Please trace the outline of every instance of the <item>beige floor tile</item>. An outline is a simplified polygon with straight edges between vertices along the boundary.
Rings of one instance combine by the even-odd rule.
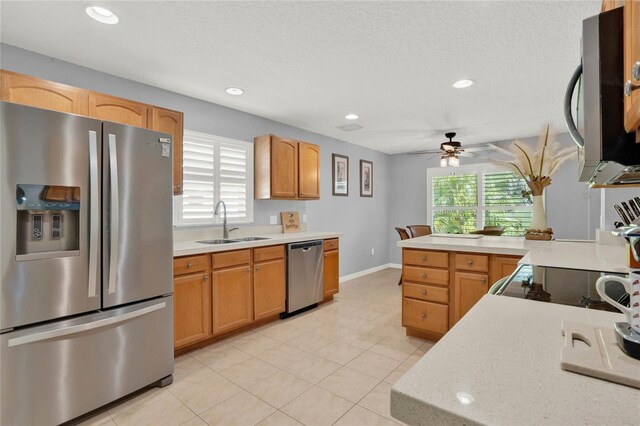
[[[235,426],[241,426],[254,425],[261,421],[276,411],[276,409],[268,404],[245,391],[242,392],[211,409],[201,414],[200,417],[210,425]]]
[[[338,426],[396,426],[399,424],[362,407],[357,405],[352,408],[333,425]]]
[[[281,342],[277,340],[271,338],[258,333],[253,334],[245,337],[246,338],[239,339],[230,343],[234,347],[254,356],[259,353],[277,346],[281,344]]]
[[[184,423],[183,423],[179,426],[207,426],[207,423],[199,417],[197,417],[197,416],[193,418]]]
[[[401,361],[407,360],[425,341],[409,336],[405,336],[402,338],[396,338],[388,336],[383,339],[378,343],[369,349],[372,352],[391,358]]]
[[[98,412],[83,416],[74,420],[75,426],[116,426],[116,424],[111,417],[107,410],[103,410]]]
[[[303,331],[287,323],[283,323],[257,332],[260,334],[279,341],[284,343],[298,336],[303,333]]]
[[[356,346],[362,349],[367,350],[376,344],[385,337],[384,336],[366,331],[352,331],[351,333],[346,335],[339,340],[342,342],[346,342],[354,346]]]
[[[217,374],[201,381],[177,386],[171,385],[167,389],[183,403],[195,413],[199,414],[215,406],[238,393],[242,391],[240,387],[229,380]]]
[[[313,387],[290,403],[281,409],[283,412],[304,424],[309,426],[314,425],[331,425],[336,421],[354,405],[352,403],[332,393],[318,387]]]
[[[411,363],[403,362],[403,363],[391,372],[384,380],[386,382],[392,384],[394,384],[413,366],[413,363]]]
[[[109,413],[118,426],[138,425],[161,426],[179,425],[195,417],[195,414],[174,396],[163,388],[160,392],[147,392],[123,404],[110,409]]]
[[[251,355],[230,345],[225,345],[213,348],[204,348],[194,353],[192,357],[217,372],[219,372],[244,361],[252,357]]]
[[[368,351],[363,353],[346,365],[348,367],[382,380],[394,370],[401,362],[397,360],[390,358]]]
[[[303,316],[299,316],[294,319],[289,324],[302,331],[311,332],[325,325],[325,324],[321,319],[314,316],[313,313],[315,312],[309,312]]]
[[[174,385],[180,383],[190,383],[200,381],[207,377],[211,376],[216,373],[210,368],[206,366],[199,361],[191,357],[189,358],[181,358],[175,360],[174,367]]]
[[[289,366],[293,363],[307,356],[308,353],[299,350],[286,344],[282,344],[264,352],[259,353],[256,357],[276,367],[283,369]]]
[[[251,358],[220,372],[220,374],[240,386],[245,389],[252,386],[262,380],[279,371],[280,370],[263,361],[256,358]]]
[[[341,365],[314,355],[310,355],[292,364],[284,370],[306,381],[314,384],[319,382],[332,373],[342,366]]]
[[[391,420],[394,420],[390,413],[390,398],[391,384],[386,382],[381,382],[357,404]]]
[[[258,426],[304,426],[294,419],[280,411],[277,411],[272,414],[259,423],[258,422]]]
[[[298,336],[287,342],[288,345],[300,350],[310,353],[312,353],[331,343],[333,340],[319,335],[314,333],[304,332]]]
[[[313,386],[312,384],[284,371],[281,371],[272,375],[248,389],[248,391],[276,408],[280,408],[288,403]]]
[[[379,379],[374,378],[368,375],[346,367],[342,367],[318,383],[319,386],[354,403],[358,402],[366,395],[379,383]]]
[[[343,341],[337,341],[339,342],[334,342],[322,348],[315,352],[316,355],[337,363],[344,365],[352,360],[365,351],[366,350]]]

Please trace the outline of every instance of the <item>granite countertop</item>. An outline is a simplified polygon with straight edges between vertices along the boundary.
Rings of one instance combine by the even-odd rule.
[[[194,241],[178,242],[174,242],[174,257],[197,254],[225,251],[266,246],[283,244],[320,239],[336,238],[341,236],[341,233],[331,232],[325,232],[303,231],[305,232],[271,234],[263,235],[254,235],[256,236],[269,238],[267,240],[263,240],[222,244],[208,244],[198,243]],[[230,239],[235,238],[231,235]],[[210,239],[204,237],[201,239]]]
[[[545,424],[564,425],[587,424],[637,424],[640,417],[640,390],[562,370],[560,366],[560,354],[564,340],[561,330],[562,320],[612,327],[614,322],[623,320],[624,315],[607,312],[486,294],[425,356],[391,388],[391,414],[396,418],[411,425],[456,424],[496,424],[500,425]]]
[[[521,237],[485,236],[481,238],[471,239],[456,237],[444,237],[431,235],[398,241],[398,247],[469,252],[476,252],[524,256],[519,263],[551,267],[610,272],[627,273],[625,245],[602,245],[594,243],[563,241],[528,241]]]

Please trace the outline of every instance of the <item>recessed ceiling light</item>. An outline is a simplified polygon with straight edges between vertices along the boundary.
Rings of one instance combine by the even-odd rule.
[[[88,15],[95,20],[102,23],[111,25],[118,24],[119,20],[118,16],[109,10],[98,6],[88,6],[85,10]]]
[[[227,94],[238,96],[243,94],[244,92],[244,90],[240,88],[234,87],[230,87],[225,90]]]
[[[452,85],[452,87],[457,88],[465,88],[469,87],[474,84],[474,81],[469,79],[464,79],[454,82]]]
[[[347,114],[346,116],[345,114],[345,119],[351,120],[355,120],[359,118],[360,117],[356,114]]]

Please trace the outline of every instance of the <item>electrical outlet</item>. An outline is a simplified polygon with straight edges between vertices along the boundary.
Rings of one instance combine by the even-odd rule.
[[[277,216],[275,215],[270,215],[270,225],[277,225]]]
[[[371,255],[375,255],[375,249],[373,248],[371,248]]]
[[[308,215],[304,214],[302,216],[302,221],[303,223],[307,223],[307,216]]]

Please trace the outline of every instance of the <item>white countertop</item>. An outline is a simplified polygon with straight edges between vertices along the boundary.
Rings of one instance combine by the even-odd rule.
[[[182,242],[174,242],[174,257],[197,254],[233,250],[266,246],[321,239],[336,238],[340,236],[340,233],[332,232],[320,232],[306,231],[301,232],[282,234],[254,235],[256,236],[269,238],[265,240],[232,243],[226,244],[208,244],[198,243],[194,241]],[[211,239],[202,237],[204,239]]]
[[[566,320],[580,323],[613,326],[613,322],[623,320],[624,316],[620,314],[501,296],[485,295],[425,356],[391,388],[391,414],[396,418],[411,425],[470,424],[525,425],[567,425],[586,424],[609,425],[638,424],[640,417],[640,390],[562,370],[560,366],[560,354],[564,339],[561,330],[561,321]]]
[[[453,251],[476,252],[525,256],[518,263],[541,266],[610,272],[627,273],[625,250],[624,245],[602,245],[594,243],[554,241],[530,241],[520,237],[490,236],[474,239],[454,237],[425,236],[398,241],[398,247]]]

